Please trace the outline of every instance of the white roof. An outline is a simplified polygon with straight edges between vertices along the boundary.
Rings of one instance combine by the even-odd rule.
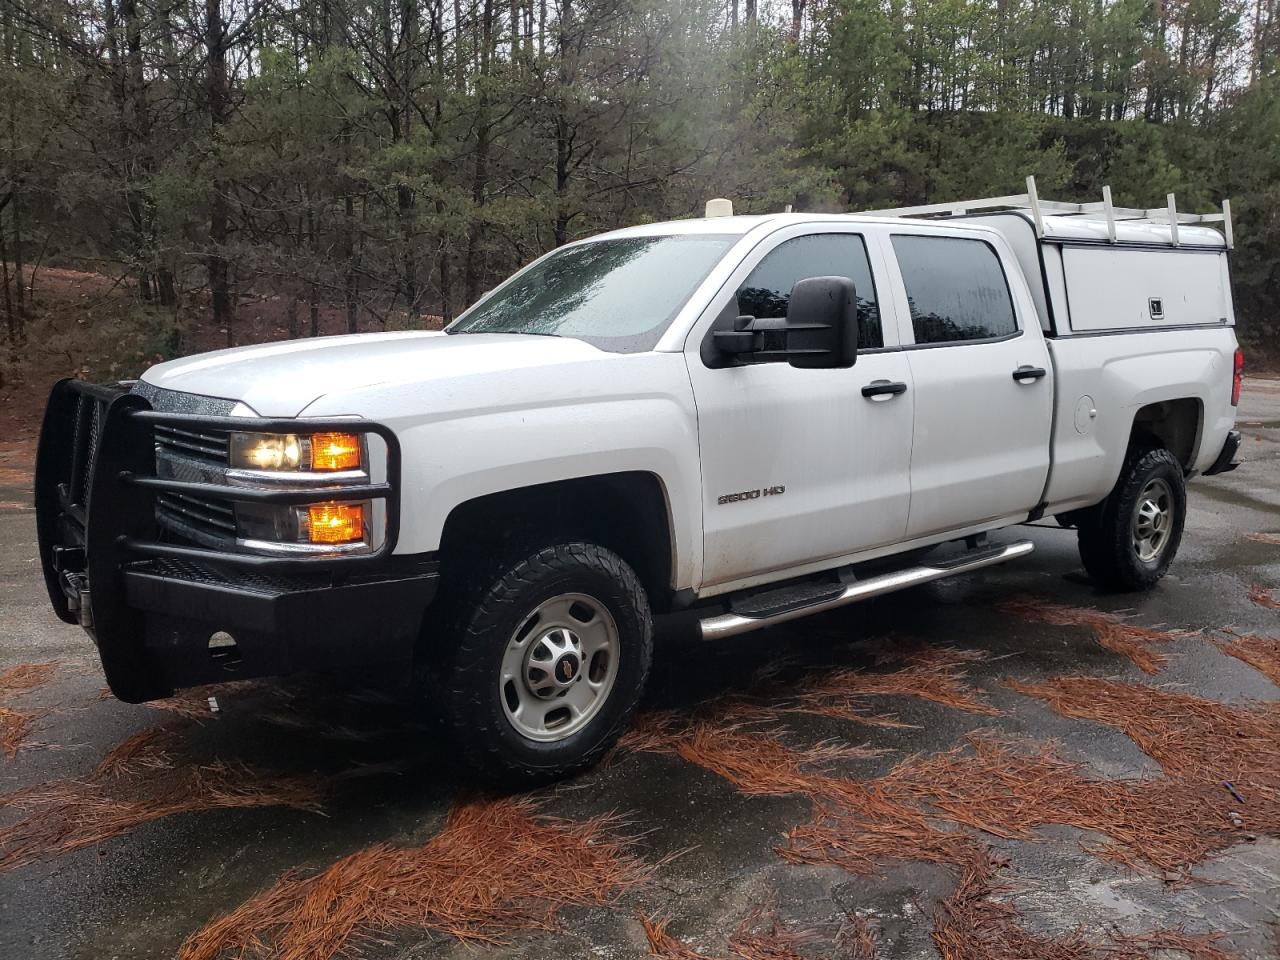
[[[589,241],[627,237],[685,235],[715,235],[742,236],[761,226],[827,222],[846,222],[853,220],[870,224],[885,224],[886,217],[874,214],[842,213],[776,213],[760,215],[738,215],[726,217],[698,217],[632,226],[585,238]],[[1077,240],[1107,242],[1109,238],[1107,221],[1101,217],[1077,215],[1044,215],[1044,239],[1064,241]],[[1170,224],[1147,220],[1129,220],[1116,218],[1116,242],[1173,245]],[[1178,242],[1183,245],[1226,247],[1224,235],[1212,227],[1182,223],[1178,227]],[[981,230],[980,221],[963,217],[920,218],[911,216],[901,218],[917,226],[931,223],[951,229],[968,227]],[[974,210],[970,216],[977,218],[1011,213],[1026,217],[1029,222],[1034,222],[1031,208],[1010,208],[1002,210]]]
[[[809,223],[847,223],[851,221],[884,226],[885,218],[853,213],[832,212],[828,213],[781,213],[704,218],[700,217],[644,224],[615,230],[585,238],[589,241],[629,237],[683,235],[709,235],[742,236],[762,226],[779,226]],[[975,223],[952,219],[932,222],[950,229],[990,230]],[[911,220],[912,225],[929,224],[929,220]]]

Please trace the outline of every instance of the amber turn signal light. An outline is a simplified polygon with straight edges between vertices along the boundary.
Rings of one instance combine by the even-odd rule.
[[[315,434],[310,437],[311,467],[312,471],[335,471],[360,469],[362,457],[360,438],[354,434],[328,432]]]
[[[310,542],[318,544],[343,544],[362,540],[364,536],[364,504],[330,503],[309,505],[308,510],[307,536]]]

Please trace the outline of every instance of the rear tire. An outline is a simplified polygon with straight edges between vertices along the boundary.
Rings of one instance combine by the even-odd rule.
[[[1099,586],[1120,591],[1148,591],[1164,576],[1178,549],[1184,525],[1186,501],[1184,473],[1181,465],[1171,452],[1162,448],[1136,448],[1129,451],[1113,492],[1090,516],[1080,518],[1078,525],[1078,545],[1081,558],[1088,574]]]
[[[588,542],[568,542],[539,549],[500,565],[479,583],[471,601],[462,601],[443,676],[444,710],[458,755],[485,781],[504,788],[526,788],[571,775],[595,764],[622,735],[644,689],[652,656],[652,617],[646,593],[632,568],[612,551]]]

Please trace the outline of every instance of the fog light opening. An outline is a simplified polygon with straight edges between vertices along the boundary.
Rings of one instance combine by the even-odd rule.
[[[224,631],[217,631],[210,635],[208,642],[208,651],[212,659],[229,666],[240,662],[241,657],[237,642],[232,635]]]

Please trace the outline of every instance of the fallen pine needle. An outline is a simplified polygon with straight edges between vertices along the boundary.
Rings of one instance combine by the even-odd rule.
[[[357,936],[403,928],[434,930],[469,942],[499,944],[518,931],[554,929],[559,911],[568,906],[602,905],[645,877],[649,871],[631,851],[631,840],[616,834],[621,822],[609,815],[579,822],[544,818],[532,800],[508,798],[465,802],[454,807],[443,829],[426,843],[415,847],[376,846],[351,854],[314,876],[290,875],[191,936],[181,947],[178,960],[212,960],[224,956],[270,957],[274,960],[325,960],[343,953]]]
[[[1280,609],[1280,600],[1277,600],[1273,593],[1263,587],[1259,584],[1253,584],[1250,588],[1248,595],[1249,599],[1254,603],[1267,609]]]
[[[808,960],[812,955],[809,948],[823,939],[816,931],[803,930],[781,923],[774,906],[756,905],[745,915],[727,942],[730,960]],[[669,919],[661,919],[640,914],[640,919],[648,942],[650,955],[658,960],[713,960],[707,955],[697,952],[667,931]],[[842,949],[842,956],[851,960],[875,960],[874,942],[864,921],[860,919],[866,942],[870,942],[872,952],[859,954],[848,948]],[[842,936],[842,948],[847,939]]]
[[[312,780],[265,774],[238,763],[185,764],[175,758],[171,732],[156,728],[133,735],[115,747],[87,777],[77,780],[60,780],[13,792],[0,798],[0,802],[26,814],[23,818],[0,828],[0,870],[10,869],[97,844],[127,833],[148,822],[178,814],[224,808],[283,806],[318,813],[322,785]]]
[[[9,760],[15,759],[37,719],[47,714],[48,710],[22,711],[13,709],[7,705],[16,695],[28,692],[49,682],[57,666],[57,662],[30,664],[19,664],[0,673],[0,748]]]
[[[1231,640],[1220,640],[1214,641],[1220,651],[1248,664],[1268,678],[1274,684],[1280,687],[1280,638],[1251,635],[1237,634],[1232,631],[1226,631],[1232,636]]]
[[[25,692],[45,684],[50,680],[57,667],[57,662],[31,664],[21,664],[0,673],[0,700],[5,700],[13,694]]]
[[[0,747],[9,760],[13,760],[23,745],[35,721],[44,712],[21,712],[5,707],[0,707]]]
[[[998,609],[1028,621],[1063,626],[1088,626],[1099,644],[1112,652],[1128,657],[1141,671],[1150,674],[1158,673],[1168,661],[1167,656],[1153,649],[1154,645],[1165,643],[1193,634],[1193,631],[1167,631],[1138,626],[1119,615],[1087,608],[1048,603],[1035,598],[1023,596],[999,603]]]

